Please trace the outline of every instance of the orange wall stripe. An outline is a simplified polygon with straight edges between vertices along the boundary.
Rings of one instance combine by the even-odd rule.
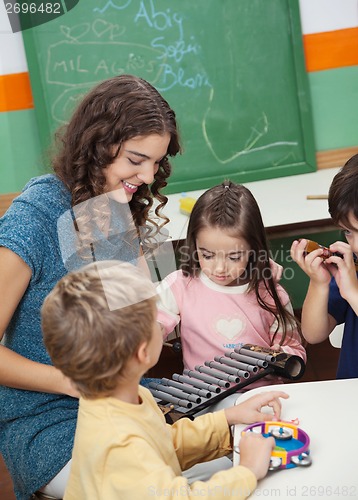
[[[0,75],[0,112],[14,111],[17,110],[29,109],[34,107],[32,93],[30,83],[29,75],[28,71],[23,73],[20,73],[4,75]]]
[[[324,70],[349,66],[358,65],[358,28],[349,28],[340,30],[304,35],[303,38],[306,62],[306,67],[308,72]]]

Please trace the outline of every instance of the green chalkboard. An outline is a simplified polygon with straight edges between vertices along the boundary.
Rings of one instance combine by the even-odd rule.
[[[174,171],[167,189],[168,193],[207,188],[227,178],[240,182],[290,175],[315,170],[315,154],[307,77],[304,62],[298,0],[80,0],[73,9],[57,19],[27,30],[23,34],[42,145],[46,148],[53,131],[67,120],[77,100],[97,82],[119,73],[132,73],[147,79],[160,91],[176,111],[184,147],[184,154],[173,161]]]

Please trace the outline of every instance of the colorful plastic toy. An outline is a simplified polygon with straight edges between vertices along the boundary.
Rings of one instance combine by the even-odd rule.
[[[295,425],[289,422],[276,421],[272,422],[261,422],[253,424],[247,427],[242,431],[242,435],[248,432],[255,432],[260,433],[265,437],[274,436],[276,444],[271,456],[271,462],[268,470],[288,469],[298,466],[309,466],[312,462],[309,449],[310,440],[308,435],[301,429]]]

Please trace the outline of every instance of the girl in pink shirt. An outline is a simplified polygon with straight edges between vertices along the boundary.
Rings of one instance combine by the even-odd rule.
[[[181,269],[167,276],[158,287],[158,319],[165,337],[180,323],[180,327],[184,368],[192,370],[208,361],[246,343],[254,344],[300,356],[306,361],[306,353],[301,341],[300,327],[295,317],[287,292],[277,283],[278,266],[270,260],[266,234],[258,205],[250,191],[243,186],[227,181],[206,191],[196,202],[191,213],[185,245],[181,249]],[[216,471],[232,467],[232,463],[226,456],[212,461],[196,465],[184,473],[188,480],[204,480]],[[203,410],[199,414],[218,410],[233,405],[240,394],[236,393]],[[249,385],[250,390],[255,386],[280,382],[279,378],[268,375]]]
[[[184,367],[192,370],[228,350],[250,343],[300,356],[305,362],[306,358],[299,326],[294,314],[288,294],[276,280],[277,265],[270,260],[267,239],[259,207],[251,192],[243,186],[227,181],[206,191],[196,202],[190,217],[186,241],[181,250],[181,269],[167,276],[158,287],[159,303],[158,319],[166,336],[180,323]],[[265,377],[261,383],[273,383],[272,377]]]

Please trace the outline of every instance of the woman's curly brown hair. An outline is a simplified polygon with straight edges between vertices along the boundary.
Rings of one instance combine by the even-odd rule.
[[[167,102],[152,85],[143,79],[132,75],[120,75],[99,83],[81,101],[68,124],[61,128],[56,135],[56,139],[58,152],[53,159],[53,168],[55,173],[67,187],[72,195],[72,207],[104,193],[105,182],[104,171],[115,159],[123,143],[134,137],[170,133],[170,139],[167,155],[173,157],[181,151],[175,114]],[[143,226],[149,220],[149,211],[153,204],[153,197],[160,201],[154,213],[166,223],[168,219],[160,213],[168,198],[159,192],[167,185],[167,179],[172,171],[167,156],[160,162],[152,186],[142,184],[129,203],[133,218],[137,227]],[[156,226],[156,222],[150,221]]]

